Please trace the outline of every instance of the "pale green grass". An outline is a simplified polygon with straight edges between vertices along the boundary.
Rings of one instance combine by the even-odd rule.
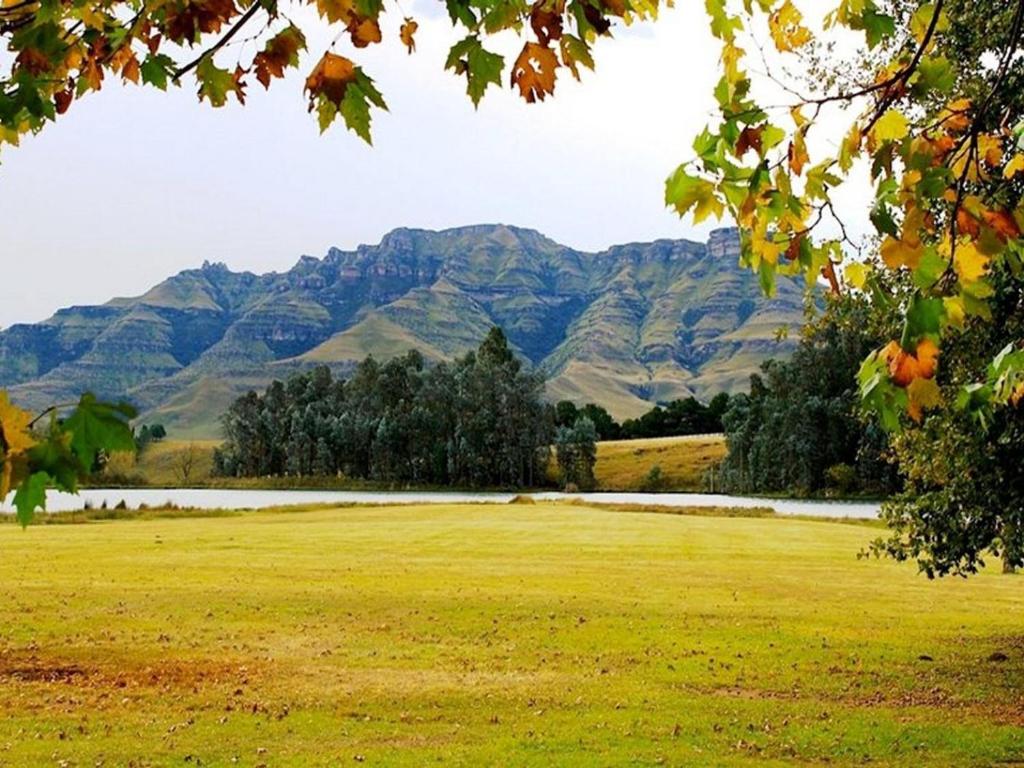
[[[700,491],[706,489],[705,474],[726,456],[725,438],[717,436],[677,437],[599,442],[595,474],[599,490],[635,491],[646,490],[646,480],[653,467],[658,466],[661,472],[661,485],[655,490],[670,491]]]
[[[1024,580],[991,572],[966,581],[929,582],[904,565],[855,559],[872,528],[805,521],[633,514],[540,504],[517,506],[433,506],[252,514],[227,518],[144,520],[0,530],[0,765],[344,765],[359,761],[379,765],[790,765],[985,766],[1024,759]],[[997,649],[1010,658],[1000,663],[985,660]]]

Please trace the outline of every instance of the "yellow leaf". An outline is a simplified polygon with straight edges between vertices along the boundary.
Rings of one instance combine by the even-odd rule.
[[[999,137],[988,134],[980,134],[978,137],[978,156],[988,165],[992,167],[998,166],[1002,161],[1002,143]]]
[[[802,15],[790,0],[786,0],[769,18],[769,30],[777,49],[781,52],[792,51],[805,45],[811,38],[811,33],[809,29],[802,25]]]
[[[904,265],[911,269],[916,269],[920,262],[924,249],[923,245],[919,242],[899,240],[891,237],[886,237],[881,246],[880,250],[883,260],[890,269],[897,269]]]
[[[941,391],[934,378],[919,378],[914,379],[906,388],[908,399],[908,413],[917,423],[923,419],[923,410],[927,408],[934,408],[942,405],[942,398]]]
[[[989,257],[980,251],[973,242],[960,243],[956,248],[954,256],[954,267],[961,280],[966,283],[976,282],[988,271]]]
[[[965,305],[961,296],[952,296],[943,298],[944,308],[948,322],[955,327],[962,328],[966,315]]]
[[[850,262],[844,269],[844,278],[848,284],[857,289],[861,289],[864,287],[870,268],[862,262]]]
[[[887,141],[899,141],[909,134],[909,124],[905,116],[896,109],[889,109],[880,117],[871,130],[872,137],[877,144]]]
[[[10,403],[7,392],[0,390],[0,455],[9,455],[23,453],[36,444],[29,427],[31,420],[31,415]]]
[[[1005,179],[1011,179],[1018,173],[1024,171],[1024,154],[1016,154],[1006,166],[1003,173]]]
[[[693,221],[695,225],[700,223],[710,216],[714,215],[716,219],[721,219],[724,212],[724,204],[709,190],[708,194],[700,196],[696,203],[693,214]]]

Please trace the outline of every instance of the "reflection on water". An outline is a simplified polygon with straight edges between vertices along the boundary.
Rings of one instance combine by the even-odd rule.
[[[112,507],[123,501],[130,508],[137,508],[141,503],[152,507],[171,503],[180,507],[216,509],[258,509],[276,506],[318,504],[504,503],[510,502],[516,495],[511,493],[467,492],[396,492],[191,489],[87,489],[77,496],[63,493],[48,494],[48,510],[53,511],[81,510],[85,504],[95,508],[105,505]],[[878,517],[879,504],[870,502],[803,501],[764,499],[713,494],[675,493],[598,493],[567,494],[555,492],[527,494],[538,500],[577,498],[596,503],[649,505],[671,507],[727,507],[738,508],[769,507],[779,514],[869,519]],[[9,499],[0,508],[4,512],[11,512]]]

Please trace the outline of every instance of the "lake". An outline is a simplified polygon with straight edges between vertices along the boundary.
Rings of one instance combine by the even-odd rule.
[[[92,507],[115,506],[123,500],[130,509],[141,505],[156,506],[172,503],[181,507],[216,509],[258,509],[278,506],[320,504],[357,504],[484,503],[507,504],[518,494],[485,492],[402,492],[267,490],[193,489],[85,489],[77,496],[64,493],[49,493],[47,508],[51,511],[79,510],[88,502]],[[569,494],[557,492],[521,494],[539,500],[581,499],[587,502],[611,504],[629,504],[672,507],[722,507],[741,508],[768,507],[783,515],[869,519],[878,518],[880,504],[876,502],[781,500],[715,494],[606,492]],[[0,512],[12,512],[9,498],[0,507]]]

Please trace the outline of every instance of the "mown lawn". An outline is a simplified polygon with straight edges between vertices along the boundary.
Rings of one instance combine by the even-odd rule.
[[[992,571],[969,580],[927,581],[908,567],[854,557],[876,529],[827,522],[641,514],[540,504],[506,506],[434,506],[261,513],[233,517],[0,528],[0,765],[530,765],[988,765],[1024,762],[1024,580]]]

